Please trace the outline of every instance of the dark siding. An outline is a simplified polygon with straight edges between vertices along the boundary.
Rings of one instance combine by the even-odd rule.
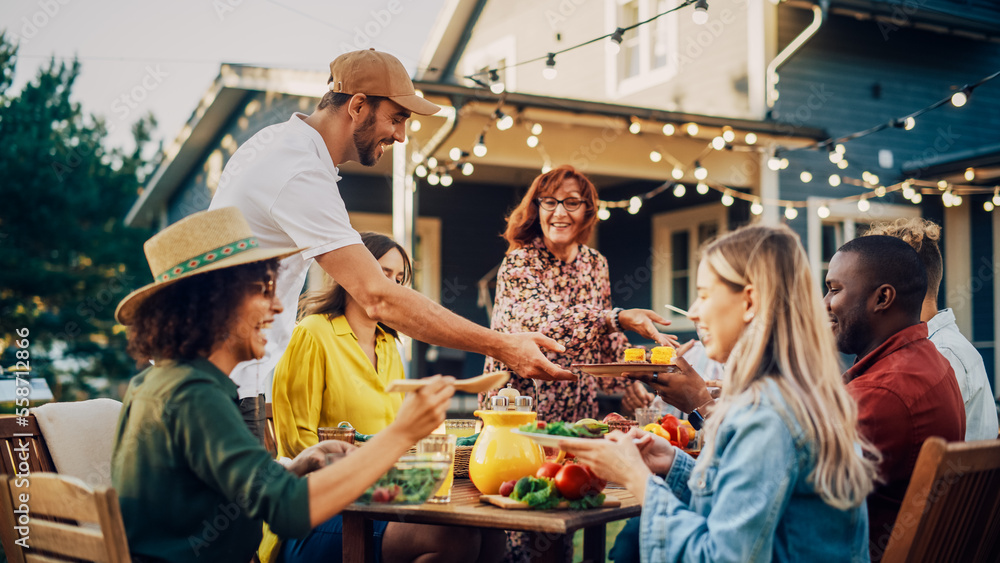
[[[972,268],[971,277],[973,326],[972,341],[994,341],[995,335],[993,319],[994,296],[993,285],[995,273],[992,220],[991,214],[983,210],[983,203],[991,198],[991,195],[969,196],[968,203],[971,207],[971,258]]]
[[[779,98],[772,116],[778,122],[822,128],[835,136],[845,135],[915,111],[949,95],[952,87],[964,85],[1000,69],[1000,44],[976,41],[903,27],[884,38],[876,23],[832,15],[817,34],[780,70]],[[897,180],[902,163],[996,142],[1000,116],[1000,80],[977,88],[966,107],[954,108],[950,104],[919,117],[913,131],[889,129],[845,144],[850,167],[843,172],[830,163],[825,152],[803,151],[788,154],[791,165],[781,173],[781,196],[790,199],[804,199],[808,196],[841,197],[860,191],[844,185],[832,189],[826,181],[830,174],[838,173],[860,179],[863,170],[878,174],[884,183]],[[812,13],[783,5],[779,9],[779,46],[784,47],[807,26]],[[884,170],[878,166],[878,150],[887,148],[894,153],[893,167]],[[798,176],[806,168],[815,176],[811,183],[803,185]]]

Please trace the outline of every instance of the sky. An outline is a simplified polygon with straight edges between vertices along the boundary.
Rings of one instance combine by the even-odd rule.
[[[20,44],[14,86],[18,90],[55,56],[57,60],[79,59],[83,68],[72,92],[86,114],[103,115],[110,129],[108,145],[132,148],[130,126],[141,116],[152,111],[159,123],[153,139],[169,141],[177,135],[218,73],[223,62],[324,71],[334,57],[349,50],[372,47],[395,54],[412,74],[416,71],[419,54],[445,0],[199,0],[1,0],[0,5],[0,28]]]

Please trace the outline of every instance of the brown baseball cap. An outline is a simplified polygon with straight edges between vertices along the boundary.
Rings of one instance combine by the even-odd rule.
[[[437,113],[441,108],[416,94],[411,78],[400,61],[390,54],[369,49],[349,52],[339,56],[330,63],[331,79],[328,86],[331,92],[386,97],[412,112],[423,115],[432,115]]]

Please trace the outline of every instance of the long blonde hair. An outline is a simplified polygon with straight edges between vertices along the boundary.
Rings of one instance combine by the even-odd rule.
[[[739,229],[714,241],[704,249],[702,259],[719,278],[737,291],[751,284],[758,301],[754,317],[743,331],[726,363],[722,396],[706,426],[706,442],[714,444],[720,425],[731,407],[759,403],[768,377],[776,383],[791,414],[799,423],[808,441],[814,446],[815,466],[808,478],[821,498],[832,507],[845,509],[859,505],[873,489],[878,453],[857,431],[857,408],[842,380],[835,343],[818,287],[809,269],[807,256],[793,231],[785,226],[773,227],[755,225]],[[698,460],[697,471],[706,469],[713,456],[711,447]],[[868,456],[859,455],[855,448],[859,443]]]

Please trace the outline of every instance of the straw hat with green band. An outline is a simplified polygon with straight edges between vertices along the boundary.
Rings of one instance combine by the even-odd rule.
[[[235,206],[193,214],[175,223],[149,239],[144,245],[145,254],[155,281],[131,293],[121,301],[114,316],[121,324],[128,325],[132,323],[135,312],[146,299],[157,291],[180,280],[205,273],[230,267],[277,258],[283,258],[304,250],[293,248],[261,248],[241,212]]]

